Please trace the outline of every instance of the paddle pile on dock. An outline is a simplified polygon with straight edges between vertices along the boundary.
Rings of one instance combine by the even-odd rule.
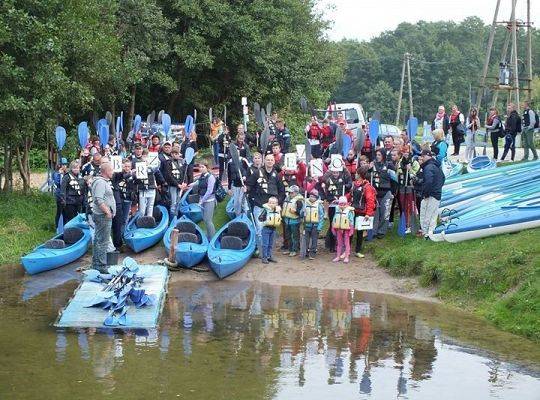
[[[490,236],[503,233],[517,232],[526,229],[540,226],[540,162],[535,161],[491,169],[487,169],[448,179],[444,187],[439,211],[442,222],[430,236],[432,240],[439,241],[459,242],[465,240]]]

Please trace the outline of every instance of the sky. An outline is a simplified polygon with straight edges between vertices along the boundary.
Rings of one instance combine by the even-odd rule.
[[[319,8],[324,11],[325,18],[334,22],[328,34],[331,40],[351,39],[368,40],[387,30],[393,30],[402,22],[414,23],[420,20],[430,21],[451,20],[459,22],[469,16],[478,16],[487,24],[491,24],[495,10],[496,0],[320,0]],[[501,0],[498,20],[509,20],[512,0]],[[540,0],[531,0],[531,16],[536,28],[540,27]],[[526,0],[517,0],[516,15],[518,19],[526,20]],[[334,10],[328,10],[328,6],[334,6]]]

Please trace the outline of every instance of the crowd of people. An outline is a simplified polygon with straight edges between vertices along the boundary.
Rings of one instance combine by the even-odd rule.
[[[471,136],[467,142],[467,156],[472,157],[475,153],[476,133],[480,125],[477,111],[473,108],[466,119],[455,105],[449,117],[441,105],[432,123],[434,142],[415,147],[404,130],[399,137],[385,136],[372,143],[367,133],[361,146],[357,145],[358,136],[348,128],[348,122],[340,112],[321,121],[314,115],[305,129],[307,156],[292,149],[291,134],[284,121],[274,113],[268,119],[269,132],[267,148],[262,148],[261,132],[248,133],[243,124],[237,125],[234,137],[221,119],[214,118],[210,127],[210,137],[213,159],[209,163],[198,157],[197,135],[193,132],[182,134],[173,141],[164,140],[163,133],[131,132],[125,143],[118,143],[113,135],[106,146],[100,146],[98,138],[93,138],[82,152],[80,158],[69,163],[63,159],[55,174],[57,207],[57,224],[61,215],[66,222],[83,211],[89,215],[95,226],[93,267],[99,269],[106,265],[106,253],[122,247],[122,235],[129,218],[136,212],[152,218],[155,204],[164,205],[172,215],[177,215],[180,197],[189,189],[197,194],[209,239],[215,234],[214,219],[217,187],[224,185],[232,199],[232,211],[236,216],[247,211],[254,221],[258,242],[258,254],[264,264],[277,261],[274,256],[277,233],[283,236],[280,252],[291,257],[299,255],[313,260],[318,250],[318,238],[327,226],[324,243],[327,249],[336,253],[333,261],[348,263],[352,255],[361,258],[364,238],[383,239],[397,214],[402,234],[414,234],[427,239],[436,227],[440,200],[445,178],[441,165],[446,160],[449,136],[454,144],[454,154],[458,154],[465,136]],[[520,129],[521,122],[513,104],[508,104],[508,116],[504,125],[493,107],[485,124],[497,157],[497,143],[501,126],[505,137],[504,159],[509,150],[513,160],[515,149],[515,136]],[[353,144],[347,153],[335,139],[340,135],[348,135]],[[536,116],[534,112],[524,123],[524,133],[533,128]],[[535,160],[537,156],[533,141],[525,138],[527,159],[529,148]],[[122,158],[121,164],[113,168],[111,158]],[[236,162],[231,155],[231,146],[236,149],[239,158]],[[142,163],[146,172],[141,175],[136,168]],[[189,148],[194,157],[186,157]]]

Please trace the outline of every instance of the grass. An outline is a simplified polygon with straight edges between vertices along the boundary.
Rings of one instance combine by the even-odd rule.
[[[21,255],[31,250],[32,248],[50,238],[54,233],[54,215],[56,207],[54,199],[51,195],[44,194],[34,191],[26,195],[19,192],[0,195],[0,265],[13,263],[17,263],[20,259]]]
[[[469,310],[486,318],[502,329],[540,342],[540,228],[518,233],[468,241],[455,244],[444,242],[437,242],[426,241],[412,237],[400,238],[393,232],[385,238],[368,244],[367,248],[374,256],[380,265],[396,276],[417,276],[421,285],[435,287],[439,298],[460,308]]]

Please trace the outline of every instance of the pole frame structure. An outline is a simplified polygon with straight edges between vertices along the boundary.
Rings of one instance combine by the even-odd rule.
[[[399,95],[398,100],[397,111],[396,116],[395,123],[396,127],[399,124],[401,108],[402,99],[403,93],[404,81],[406,65],[405,56],[404,56],[402,65],[401,80]]]
[[[411,54],[407,53],[405,54],[406,58],[407,67],[408,81],[409,99],[410,113],[410,117],[414,117],[413,107],[413,103],[412,88],[411,81],[410,60],[410,55]]]

